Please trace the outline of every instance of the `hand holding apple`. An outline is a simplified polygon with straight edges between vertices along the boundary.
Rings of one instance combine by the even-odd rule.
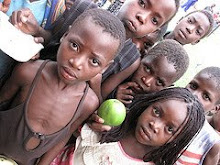
[[[104,101],[99,108],[97,113],[103,120],[104,118],[104,123],[102,124],[106,125],[115,126],[119,126],[124,120],[126,116],[126,109],[123,103],[116,99],[109,99],[105,101]]]

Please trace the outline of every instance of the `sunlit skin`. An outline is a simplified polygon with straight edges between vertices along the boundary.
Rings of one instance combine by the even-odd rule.
[[[123,23],[126,29],[127,38],[140,37],[142,37],[149,33],[153,32],[161,26],[167,21],[175,14],[176,8],[175,1],[173,0],[166,0],[168,1],[160,0],[128,0],[124,2],[124,3],[119,11],[118,16]]]
[[[121,140],[120,141],[123,148],[128,155],[135,158],[143,159],[143,157],[147,152],[151,151],[154,147],[158,147],[164,145],[164,144],[172,141],[182,129],[184,127],[187,111],[187,105],[183,101],[170,99],[168,100],[160,101],[153,104],[148,107],[138,118],[136,128]],[[133,144],[132,150],[127,144],[128,142]],[[132,152],[135,150],[137,152]]]
[[[138,86],[131,89],[136,93],[146,93],[158,91],[166,87],[171,85],[174,81],[174,79],[176,76],[176,70],[172,64],[167,61],[166,57],[162,56],[155,57],[151,56],[146,56],[144,59],[143,58],[139,67],[132,77],[132,82],[135,82],[137,85]]]
[[[60,46],[60,48],[57,55],[58,73],[62,80],[67,83],[70,83],[82,81],[87,81],[99,73],[102,73],[104,68],[110,64],[109,61],[113,62],[114,55],[116,52],[119,45],[119,40],[114,39],[109,33],[103,32],[103,28],[99,27],[89,18],[81,22],[89,26],[85,26],[78,28],[72,28],[72,32],[67,34],[64,37],[63,41]],[[108,49],[110,44],[112,49]],[[104,37],[98,37],[102,35]],[[83,38],[79,36],[84,36]],[[105,38],[105,40],[102,39]]]
[[[196,43],[205,35],[206,35],[210,27],[210,23],[206,15],[200,12],[195,12],[180,20],[173,31],[173,38],[179,42],[183,45],[192,43],[192,44]]]
[[[220,97],[220,93],[216,89],[217,85],[215,81],[209,78],[211,77],[206,73],[198,73],[193,79],[187,86],[188,89],[195,95],[196,95],[203,106],[205,111],[208,111],[213,109],[217,103]]]

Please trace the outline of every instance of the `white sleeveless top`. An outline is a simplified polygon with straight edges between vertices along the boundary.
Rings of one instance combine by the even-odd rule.
[[[143,160],[133,158],[126,154],[121,146],[120,142],[116,142],[100,144],[99,142],[100,138],[100,136],[89,128],[88,125],[85,124],[82,129],[81,132],[81,136],[78,137],[76,143],[76,147],[74,152],[74,156],[73,161],[74,159],[74,165],[126,165],[154,165],[154,163],[147,162],[143,162]]]

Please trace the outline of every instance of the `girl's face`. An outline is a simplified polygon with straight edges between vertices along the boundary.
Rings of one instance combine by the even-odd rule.
[[[178,100],[166,100],[161,102],[157,102],[151,105],[139,116],[136,127],[135,132],[135,136],[138,142],[142,144],[157,147],[161,146],[168,142],[171,142],[182,129],[184,125],[185,124],[183,124],[187,114],[187,106],[185,102]]]
[[[156,30],[166,22],[175,14],[176,10],[176,5],[174,0],[126,0],[119,11],[118,16],[123,23],[125,27],[127,35],[128,38],[137,37],[142,37]]]

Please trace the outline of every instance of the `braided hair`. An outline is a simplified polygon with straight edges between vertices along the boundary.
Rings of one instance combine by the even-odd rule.
[[[100,142],[102,143],[107,142],[114,142],[118,141],[124,137],[125,137],[127,133],[134,129],[135,129],[137,120],[140,115],[152,104],[159,101],[173,99],[182,101],[187,104],[187,115],[185,121],[185,125],[181,126],[182,130],[176,132],[175,138],[170,142],[168,142],[162,146],[158,148],[154,149],[148,153],[147,152],[143,158],[145,162],[153,161],[156,165],[171,165],[175,163],[175,162],[187,147],[195,136],[200,130],[203,125],[205,120],[204,111],[202,106],[196,97],[193,96],[191,92],[187,89],[178,87],[169,88],[156,92],[148,94],[141,94],[136,97],[125,120],[121,126],[115,128],[110,131],[103,133]]]

